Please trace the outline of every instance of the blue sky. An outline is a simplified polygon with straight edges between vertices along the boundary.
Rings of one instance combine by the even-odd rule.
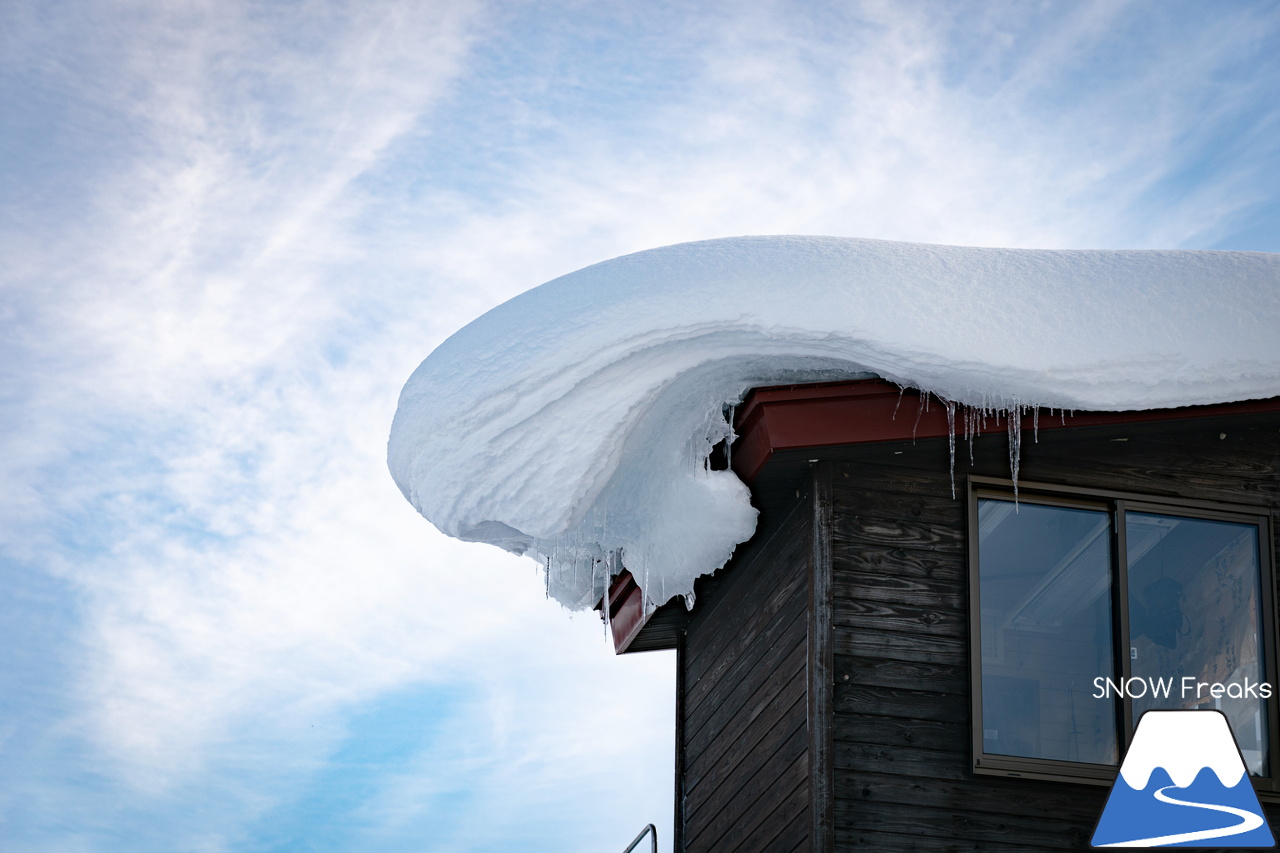
[[[400,497],[384,467],[385,440],[400,387],[419,361],[449,334],[497,303],[553,277],[620,254],[681,241],[742,234],[815,233],[983,246],[1280,250],[1280,8],[1273,2],[676,3],[400,2],[17,2],[0,8],[0,845],[7,851],[617,851],[649,820],[670,840],[673,704],[669,654],[612,657],[598,622],[547,601],[534,563],[442,537]]]

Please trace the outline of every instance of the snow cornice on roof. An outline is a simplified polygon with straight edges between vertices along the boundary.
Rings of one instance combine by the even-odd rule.
[[[720,567],[755,528],[748,491],[732,472],[708,470],[710,449],[732,433],[725,413],[752,387],[879,377],[978,409],[1144,410],[1268,398],[1280,394],[1280,256],[1259,253],[1183,251],[1054,251],[951,247],[825,237],[743,237],[670,246],[599,263],[533,289],[479,317],[442,344],[418,368],[403,389],[388,444],[389,467],[406,498],[445,534],[531,555],[547,568],[548,593],[569,606],[584,607],[601,600],[608,576],[627,566],[653,604],[692,592],[694,578]]]

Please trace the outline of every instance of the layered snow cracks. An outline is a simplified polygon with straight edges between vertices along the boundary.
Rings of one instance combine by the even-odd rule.
[[[632,571],[652,604],[692,593],[694,578],[720,568],[756,526],[747,488],[730,472],[708,469],[710,449],[731,434],[724,413],[754,386],[877,376],[936,394],[969,434],[974,410],[1136,410],[1265,398],[1280,394],[1280,256],[1260,253],[1179,251],[1049,251],[950,247],[824,237],[744,237],[685,244],[646,251],[595,265],[534,288],[485,314],[445,341],[415,370],[402,392],[387,448],[391,473],[407,499],[445,534],[529,555],[546,568],[548,593],[571,608],[591,607],[622,566]]]

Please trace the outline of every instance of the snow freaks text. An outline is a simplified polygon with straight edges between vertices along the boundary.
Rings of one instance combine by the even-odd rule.
[[[1136,677],[1116,679],[1100,676],[1093,680],[1095,691],[1092,695],[1094,699],[1115,698],[1210,698],[1217,699],[1225,697],[1237,698],[1269,699],[1273,694],[1272,686],[1265,682],[1253,682],[1246,677],[1243,683],[1233,682],[1225,684],[1198,681],[1195,677],[1185,676],[1180,679],[1148,677]]]

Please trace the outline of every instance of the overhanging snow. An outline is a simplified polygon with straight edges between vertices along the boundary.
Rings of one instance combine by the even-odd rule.
[[[949,247],[838,238],[789,236],[732,238],[664,247],[607,261],[548,282],[504,303],[457,332],[427,357],[403,388],[387,448],[390,471],[409,502],[446,534],[531,555],[548,568],[548,591],[569,607],[590,606],[601,596],[606,573],[627,566],[654,603],[691,592],[694,579],[723,565],[756,524],[747,489],[731,472],[706,470],[708,452],[729,432],[722,412],[753,386],[877,376],[971,406],[1037,405],[1080,410],[1134,410],[1268,398],[1280,393],[1280,256],[1260,253],[1185,251],[1048,251]]]

